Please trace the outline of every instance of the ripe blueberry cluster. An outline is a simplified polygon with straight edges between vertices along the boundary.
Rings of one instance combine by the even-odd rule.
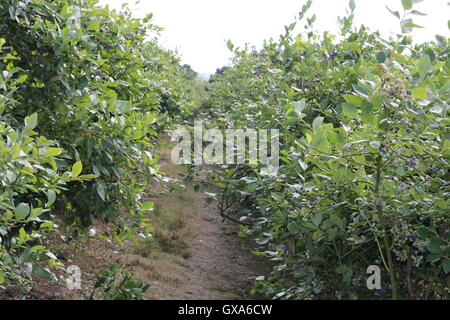
[[[335,59],[339,54],[339,53],[336,49],[334,50],[329,53],[329,56],[331,59]]]
[[[412,160],[405,160],[404,162],[405,168],[404,166],[405,171],[408,171],[410,168],[410,166],[413,167],[417,165],[416,159],[414,156]]]

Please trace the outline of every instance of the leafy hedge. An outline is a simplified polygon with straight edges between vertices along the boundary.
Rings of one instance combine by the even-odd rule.
[[[221,189],[224,207],[234,211],[247,226],[242,226],[241,235],[255,239],[259,249],[255,253],[266,257],[275,263],[272,273],[267,279],[257,278],[254,291],[275,299],[298,299],[449,298],[450,263],[449,180],[449,116],[448,104],[450,81],[449,39],[438,36],[436,42],[414,44],[406,33],[387,40],[363,27],[353,28],[354,2],[350,1],[349,16],[340,19],[340,34],[336,36],[329,33],[318,34],[312,31],[314,16],[307,19],[305,33],[292,36],[296,23],[290,24],[278,42],[266,42],[262,50],[235,50],[234,65],[212,78],[208,89],[210,96],[203,115],[222,128],[232,126],[246,128],[278,128],[281,134],[280,169],[277,176],[262,176],[258,167],[249,165],[231,166],[216,172],[214,178]],[[380,265],[382,277],[382,290],[369,291],[366,286],[368,265]],[[404,33],[415,26],[409,17],[400,22]],[[302,20],[311,4],[310,0],[299,15]],[[411,14],[410,2],[404,1],[406,14]]]
[[[168,119],[183,114],[188,108],[186,92],[183,83],[184,70],[175,54],[160,47],[156,39],[160,28],[151,23],[151,15],[141,20],[132,18],[128,9],[118,12],[97,6],[95,0],[5,0],[0,3],[0,215],[0,289],[17,284],[26,284],[32,272],[50,279],[52,274],[44,267],[60,265],[56,257],[42,246],[42,240],[53,227],[56,216],[64,217],[65,223],[81,231],[88,226],[94,217],[117,222],[118,232],[116,239],[132,236],[132,230],[118,216],[119,210],[125,208],[133,219],[131,226],[146,221],[138,214],[151,207],[151,203],[141,203],[140,198],[149,177],[158,173],[157,161],[150,151],[157,132],[170,124]]]

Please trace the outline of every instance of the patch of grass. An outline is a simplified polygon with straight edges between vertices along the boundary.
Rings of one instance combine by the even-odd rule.
[[[166,230],[170,232],[174,232],[180,230],[184,227],[185,223],[185,220],[183,216],[179,211],[169,209],[167,210],[162,210],[161,214],[159,215],[157,220],[159,228],[163,229],[161,230]]]
[[[185,220],[182,211],[171,208],[162,208],[160,204],[156,206],[155,223],[153,237],[144,240],[135,248],[135,253],[148,258],[154,250],[160,250],[167,253],[186,255],[187,246],[183,239],[183,234],[182,230],[185,225]]]

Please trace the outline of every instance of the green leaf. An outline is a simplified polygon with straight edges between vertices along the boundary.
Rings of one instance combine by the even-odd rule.
[[[328,151],[329,149],[329,143],[327,135],[328,134],[324,131],[320,131],[315,133],[311,142],[311,146],[322,151]]]
[[[295,222],[292,222],[287,225],[287,227],[288,231],[292,234],[295,235],[299,233],[300,233],[301,230],[299,225]]]
[[[400,19],[400,13],[398,11],[394,11],[390,9],[390,8],[386,6],[386,9],[393,15],[399,19]]]
[[[314,215],[312,215],[311,220],[314,225],[318,227],[319,227],[322,221],[322,215],[321,213],[317,213]]]
[[[381,145],[382,144],[378,141],[373,141],[368,144],[373,148],[378,149],[379,149]]]
[[[31,211],[31,215],[29,215],[33,218],[39,217],[44,211],[43,208],[37,207],[39,208],[33,208]]]
[[[29,131],[33,130],[38,124],[38,117],[37,113],[34,113],[30,116],[25,118],[26,130]]]
[[[312,239],[315,241],[319,240],[324,234],[323,231],[319,230],[318,230],[314,232],[312,236]]]
[[[434,233],[429,230],[425,227],[420,227],[417,234],[419,238],[423,239],[424,240],[428,238],[434,237],[435,235]]]
[[[411,14],[422,16],[426,16],[428,15],[417,10],[413,10],[412,9]]]
[[[130,101],[121,100],[117,100],[115,105],[116,109],[117,110],[123,113],[126,113],[131,110],[132,106],[132,103],[131,105]]]
[[[82,167],[83,169],[82,162],[80,161],[78,161],[73,165],[72,170],[72,176],[73,178],[77,178],[80,174],[82,171]]]
[[[350,182],[353,178],[353,174],[351,172],[347,167],[342,166],[338,168],[333,176],[333,181],[337,184],[342,184]]]
[[[330,221],[337,226],[341,228],[345,227],[344,226],[343,220],[339,217],[337,215],[331,214],[330,217]]]
[[[365,100],[359,96],[348,94],[346,94],[343,96],[346,101],[347,102],[352,104],[356,106],[356,107],[360,107],[362,103]]]
[[[429,71],[432,65],[430,58],[427,54],[419,59],[418,66],[419,73],[421,77],[425,77]]]
[[[433,106],[432,109],[431,107],[429,111],[433,113],[440,114],[438,113],[442,113],[443,109],[442,106],[438,105]]]
[[[89,24],[87,29],[90,31],[97,31],[100,27],[100,23],[99,23],[96,21],[91,21]]]
[[[370,93],[367,89],[360,85],[357,85],[353,84],[352,86],[354,90],[358,93],[358,95],[365,97],[367,97],[371,94]]]
[[[105,189],[105,185],[103,181],[102,180],[98,180],[96,184],[97,190],[97,192],[100,198],[104,201],[106,200]]]
[[[438,237],[435,237],[431,239],[427,247],[430,252],[436,254],[442,254],[443,252],[441,248],[441,246],[443,243],[442,239]]]
[[[421,87],[417,87],[419,88],[414,88],[412,91],[411,96],[416,99],[423,99],[427,98],[428,95],[426,89]]]
[[[294,108],[296,113],[300,115],[301,115],[303,110],[305,109],[306,105],[306,101],[307,100],[303,99],[300,101],[296,101],[291,104],[295,107]]]
[[[411,0],[401,0],[403,8],[406,10],[411,10],[413,6],[413,4]]]
[[[49,207],[55,202],[56,198],[56,192],[53,190],[49,189],[47,192],[47,199],[48,197],[47,207]]]
[[[45,156],[48,157],[54,157],[60,155],[63,150],[64,149],[60,148],[49,147],[45,152]]]
[[[315,118],[312,124],[313,130],[315,130],[319,129],[319,128],[322,123],[324,119],[324,117],[321,117],[319,116]]]
[[[29,204],[25,203],[20,203],[15,209],[15,216],[18,220],[22,220],[26,218],[30,213],[30,208]]]
[[[34,274],[46,280],[50,280],[49,281],[53,279],[52,273],[38,266],[36,266],[33,271],[34,271]]]
[[[425,260],[428,262],[435,262],[439,260],[441,256],[437,254],[431,253],[429,254],[428,254]]]
[[[450,259],[446,258],[447,259],[443,259],[442,264],[443,268],[445,273],[450,273]]]
[[[24,227],[20,228],[19,232],[19,236],[18,243],[19,245],[25,243],[27,239],[27,234],[24,228],[22,228]]]
[[[376,58],[379,63],[384,63],[386,61],[387,57],[386,53],[384,51],[380,51],[376,54]]]
[[[301,225],[306,228],[314,231],[318,230],[318,227],[317,227],[313,224],[309,222],[306,222]]]
[[[425,28],[422,26],[418,25],[414,23],[413,23],[412,19],[407,19],[402,22],[402,26],[403,32],[411,32],[413,28]]]
[[[355,1],[354,0],[350,0],[349,5],[349,9],[350,7],[351,11],[354,11],[356,7]]]
[[[354,105],[352,104],[347,103],[343,103],[341,104],[342,110],[342,114],[351,118],[355,118],[359,116],[358,111]]]
[[[143,203],[142,204],[140,208],[142,211],[153,210],[154,208],[154,203],[149,201],[147,201]]]
[[[230,51],[233,51],[234,46],[231,40],[228,40],[227,42],[227,46]]]

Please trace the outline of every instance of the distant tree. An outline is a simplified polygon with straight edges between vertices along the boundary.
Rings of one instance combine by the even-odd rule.
[[[186,64],[185,63],[182,67],[186,72],[185,77],[184,75],[185,80],[193,80],[197,78],[198,77],[198,73],[194,71],[190,65]]]
[[[230,68],[229,66],[224,66],[220,68],[217,68],[215,74],[213,74],[210,78],[208,82],[211,83],[215,82],[216,81],[215,78],[218,77],[223,76],[226,70]]]

